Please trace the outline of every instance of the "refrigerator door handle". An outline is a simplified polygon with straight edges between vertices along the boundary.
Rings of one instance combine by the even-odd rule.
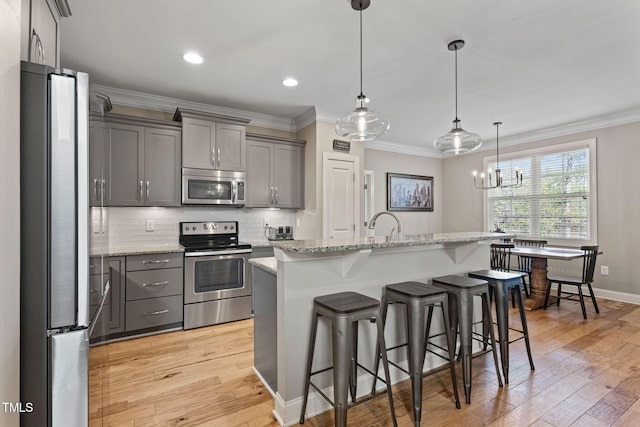
[[[78,226],[77,263],[78,267],[77,290],[77,327],[88,327],[89,323],[89,217],[89,187],[88,183],[89,175],[88,167],[89,163],[89,143],[88,139],[89,125],[88,121],[89,107],[89,86],[88,73],[76,73],[76,91],[77,101],[76,108],[77,126],[76,131],[77,137],[77,204]]]

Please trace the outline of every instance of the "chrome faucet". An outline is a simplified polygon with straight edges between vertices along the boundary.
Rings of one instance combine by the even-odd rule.
[[[369,222],[368,229],[373,230],[375,230],[376,221],[378,217],[384,214],[390,215],[390,216],[394,218],[397,224],[397,231],[398,239],[399,241],[402,237],[402,229],[400,219],[394,214],[388,211],[382,211],[377,213],[373,216]],[[392,235],[393,233],[393,228],[392,230]],[[396,228],[395,226],[394,229]]]

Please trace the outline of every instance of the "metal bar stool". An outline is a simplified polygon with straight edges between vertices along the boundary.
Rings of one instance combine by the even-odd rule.
[[[388,363],[410,376],[412,385],[414,422],[416,426],[420,426],[422,401],[422,378],[428,374],[423,374],[423,369],[426,351],[448,360],[454,393],[456,407],[460,409],[455,370],[455,341],[449,324],[448,303],[448,297],[445,290],[431,285],[417,282],[404,282],[385,286],[382,292],[382,311],[381,316],[384,328],[386,321],[389,304],[406,304],[407,342],[387,349],[389,351],[403,347],[407,347],[408,371],[392,361]],[[433,312],[435,306],[441,306],[445,328],[445,333],[429,336]],[[446,334],[448,358],[439,353],[428,349],[429,339]],[[377,373],[381,353],[377,355],[373,371]],[[431,343],[435,347],[444,351],[443,348]],[[375,394],[375,383],[371,393]],[[425,317],[425,308],[428,308],[428,313]]]
[[[524,338],[531,370],[535,370],[534,364],[532,358],[524,305],[521,288],[522,278],[526,273],[511,273],[502,271],[490,270],[479,270],[468,273],[469,277],[485,280],[489,283],[490,293],[494,295],[496,306],[496,317],[498,329],[498,338],[500,349],[502,367],[505,383],[509,384],[509,344]],[[509,310],[508,306],[510,293],[515,296],[518,304],[522,330],[509,327]],[[513,340],[509,341],[509,329],[523,335]]]
[[[305,414],[310,385],[335,408],[335,426],[346,427],[347,415],[347,409],[376,397],[371,394],[356,401],[357,367],[361,368],[374,377],[374,384],[378,378],[385,383],[388,396],[391,416],[393,425],[397,426],[393,402],[383,329],[380,317],[380,305],[378,300],[353,292],[343,292],[314,298],[314,311],[311,328],[311,333],[308,350],[303,402],[300,419],[300,424],[304,423]],[[377,324],[377,336],[381,350],[385,375],[385,380],[380,379],[377,374],[357,363],[358,324],[359,320],[368,320]],[[332,336],[332,350],[333,366],[312,373],[312,366],[319,316],[327,318],[331,322]],[[333,369],[334,398],[333,403],[311,380],[312,376],[329,370]],[[349,393],[351,393],[352,403],[347,402]]]
[[[446,290],[448,297],[450,324],[451,331],[454,337],[459,326],[460,334],[460,350],[463,372],[463,381],[466,403],[471,404],[472,352],[473,326],[473,296],[480,296],[482,300],[483,319],[485,324],[484,330],[488,330],[493,357],[499,386],[503,386],[499,368],[494,335],[493,330],[490,326],[492,322],[489,301],[489,287],[487,281],[456,275],[449,275],[432,279],[432,284]],[[486,340],[484,331],[481,339]]]

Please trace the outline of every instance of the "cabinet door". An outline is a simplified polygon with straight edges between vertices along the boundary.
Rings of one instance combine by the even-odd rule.
[[[109,310],[109,324],[108,322],[109,333],[120,332],[124,330],[124,289],[125,283],[123,279],[124,273],[125,261],[124,257],[108,258],[110,288],[111,292],[110,307],[105,306],[104,310]]]
[[[272,173],[271,160],[272,144],[248,140],[247,145],[246,161],[247,167],[246,184],[247,188],[246,193],[246,207],[270,207],[272,202],[272,192],[271,179]]]
[[[279,144],[274,144],[274,148],[273,157],[274,161],[273,174],[273,183],[275,195],[274,200],[274,207],[287,208],[304,208],[304,149],[302,146]]]
[[[144,131],[143,127],[111,123],[106,123],[105,128],[106,174],[106,190],[105,205],[112,206],[142,206],[144,202],[143,185],[144,178],[143,174],[144,168],[143,149]]]
[[[149,128],[145,129],[144,150],[145,206],[180,206],[181,202],[181,174],[180,170],[181,132],[174,130]]]
[[[216,136],[215,123],[203,120],[188,118],[184,118],[182,124],[183,128],[182,155],[182,167],[189,168],[212,169],[215,167],[215,140]]]
[[[58,28],[57,13],[52,10],[47,0],[31,0],[31,27],[29,37],[30,56],[29,61],[34,62],[43,63],[52,67],[56,67],[57,63],[58,49]]]
[[[90,206],[101,206],[101,202],[104,174],[104,147],[103,130],[104,126],[101,121],[90,121],[89,128],[89,202]]]
[[[232,171],[246,171],[246,126],[216,123],[216,169]]]

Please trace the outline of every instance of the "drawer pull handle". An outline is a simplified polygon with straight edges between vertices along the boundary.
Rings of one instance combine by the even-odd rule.
[[[90,293],[93,293],[98,292],[94,289],[89,290]]]
[[[146,312],[143,314],[150,316],[155,316],[168,313],[169,311],[169,309],[164,309],[166,310],[162,310],[153,312],[150,313]]]
[[[169,281],[162,281],[164,282],[148,283],[144,283],[140,286],[145,287],[155,287],[159,286],[168,285],[169,283]]]
[[[164,264],[169,263],[169,260],[167,259],[163,260],[146,260],[142,261],[142,264]]]

